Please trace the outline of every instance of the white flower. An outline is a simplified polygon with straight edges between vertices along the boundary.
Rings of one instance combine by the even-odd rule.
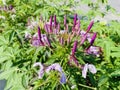
[[[85,64],[82,70],[82,77],[85,78],[86,78],[87,74],[88,69],[91,73],[95,74],[97,71],[94,65],[92,64]]]
[[[39,66],[40,68],[39,72],[38,73],[38,78],[41,79],[42,79],[42,78],[44,74],[44,66],[39,62],[36,63],[32,66],[34,67]]]

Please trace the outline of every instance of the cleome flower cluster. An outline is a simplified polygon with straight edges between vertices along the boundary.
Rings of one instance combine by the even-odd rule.
[[[91,29],[94,23],[94,21],[91,21],[86,30],[86,31],[80,29],[80,19],[77,18],[77,14],[75,14],[74,17],[73,24],[71,28],[69,25],[68,23],[67,25],[66,14],[64,17],[64,30],[61,30],[60,24],[61,23],[57,22],[56,15],[50,17],[50,18],[49,22],[45,22],[44,24],[44,28],[45,32],[43,35],[41,32],[41,28],[38,26],[37,25],[38,32],[33,35],[32,35],[29,33],[25,33],[25,38],[31,40],[31,45],[35,47],[46,47],[55,48],[52,45],[55,39],[55,41],[59,42],[59,44],[63,46],[68,45],[73,45],[71,49],[71,53],[68,55],[70,56],[68,62],[69,65],[73,64],[73,63],[82,70],[82,77],[85,78],[86,78],[88,70],[92,73],[95,74],[97,71],[94,65],[93,64],[89,64],[81,65],[77,59],[76,55],[75,57],[75,53],[76,53],[78,48],[83,46],[86,41],[90,44],[82,51],[87,55],[91,55],[89,54],[99,57],[101,54],[101,48],[98,46],[94,46],[94,42],[97,36],[97,32],[90,32]],[[37,62],[33,65],[36,66],[40,66],[40,70],[38,72],[38,76],[41,80],[42,76],[43,78],[44,72],[48,73],[52,70],[58,71],[59,72],[61,76],[60,79],[60,83],[66,83],[66,77],[62,69],[62,68],[59,63],[55,63],[50,65],[45,69],[44,70],[44,66],[41,62]]]

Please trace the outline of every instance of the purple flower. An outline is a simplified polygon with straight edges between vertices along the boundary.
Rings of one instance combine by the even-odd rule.
[[[43,44],[46,45],[50,46],[51,44],[50,45],[50,40],[48,38],[46,34],[41,34],[41,38],[42,36],[41,40],[45,43]]]
[[[44,27],[47,34],[48,33],[49,33],[48,25],[46,23]]]
[[[74,23],[73,27],[77,26],[76,25],[77,19],[77,14],[75,14],[74,17]]]
[[[52,29],[52,21],[53,17],[51,15],[50,20],[50,32],[51,34],[53,30]]]
[[[36,47],[43,46],[51,46],[50,41],[47,36],[46,34],[42,34],[40,35],[41,41],[38,37],[38,34],[35,34],[32,39],[31,41],[32,45]]]
[[[70,55],[70,61],[69,59],[68,64],[71,64],[69,65],[73,64],[79,67],[81,67],[81,66],[78,61],[77,59],[74,55]]]
[[[34,66],[39,66],[40,68],[40,70],[38,72],[38,78],[41,79],[42,79],[43,76],[45,72],[48,73],[50,73],[51,70],[54,70],[59,72],[61,76],[60,81],[61,85],[62,84],[66,83],[66,77],[62,70],[62,67],[57,63],[55,63],[49,66],[45,69],[45,67],[39,62],[36,63],[32,66],[36,67]]]
[[[101,48],[97,46],[90,46],[86,51],[87,54],[92,54],[98,57],[100,56],[101,52]]]
[[[40,43],[40,42],[38,38],[36,36],[36,34],[35,34],[32,39],[31,42],[32,45],[36,47],[43,45],[41,44]]]
[[[85,41],[87,38],[87,34],[85,34],[81,39],[80,45],[82,45]]]
[[[95,74],[97,71],[94,65],[92,64],[85,64],[83,68],[82,69],[82,77],[85,78],[86,78],[87,74],[88,69],[91,73]]]
[[[91,21],[88,27],[87,28],[86,34],[89,32],[92,27],[94,23],[94,21]]]
[[[39,26],[38,29],[38,39],[41,40],[41,31]]]
[[[77,47],[78,41],[74,41],[74,44],[72,50],[72,55],[74,55],[76,51]]]
[[[57,24],[56,15],[54,15],[54,25],[56,28]]]
[[[96,32],[95,32],[92,37],[90,43],[90,45],[94,45],[93,44],[96,38],[97,34]]]
[[[55,63],[47,67],[46,71],[48,74],[51,70],[55,70],[60,72],[61,74],[62,72],[62,67],[57,63]]]
[[[13,8],[13,6],[11,4],[8,8],[10,9],[8,10],[12,10]]]
[[[25,32],[25,39],[30,39],[31,38],[31,34],[27,32]]]

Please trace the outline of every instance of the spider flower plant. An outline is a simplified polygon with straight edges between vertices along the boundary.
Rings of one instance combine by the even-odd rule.
[[[81,69],[82,73],[82,77],[85,78],[87,77],[87,71],[92,72],[90,73],[94,74],[98,71],[97,70],[93,64],[89,64],[84,61],[84,66],[83,63],[80,63],[77,57],[76,53],[81,51],[87,55],[91,55],[89,54],[100,57],[99,56],[101,55],[101,48],[98,46],[94,46],[94,43],[97,36],[97,32],[92,32],[90,31],[94,23],[93,19],[85,30],[83,30],[79,27],[81,26],[80,19],[77,18],[77,14],[74,15],[73,24],[71,28],[67,22],[67,17],[65,14],[63,23],[64,29],[64,30],[61,29],[61,25],[57,20],[57,19],[56,15],[52,16],[50,16],[49,22],[44,22],[44,29],[40,29],[40,26],[37,26],[37,32],[33,35],[31,37],[31,45],[35,47],[47,47],[53,50],[51,56],[52,58],[52,54],[53,56],[55,52],[54,52],[58,46],[61,46],[63,48],[67,48],[65,52],[63,55],[67,54],[68,58],[66,64],[70,65],[70,66],[74,64],[74,65],[80,69]],[[61,67],[65,72],[63,65],[59,62],[61,61],[54,61],[54,63],[50,63],[52,64],[46,68],[48,69],[44,69],[44,65],[41,63],[40,62],[38,63],[35,62],[34,66],[40,66],[40,69],[38,73],[38,77],[41,79],[46,71],[47,72],[48,72],[52,70],[57,70],[60,74],[61,78],[60,79],[60,83],[66,83],[66,77],[64,73],[63,73]],[[81,47],[82,49],[83,50],[79,51]],[[58,44],[55,45],[55,43],[56,43]],[[88,45],[85,44],[88,43]],[[59,69],[57,68],[58,66],[59,68]],[[58,57],[61,58],[63,57]],[[61,70],[59,70],[60,68]],[[54,46],[53,44],[54,43]]]

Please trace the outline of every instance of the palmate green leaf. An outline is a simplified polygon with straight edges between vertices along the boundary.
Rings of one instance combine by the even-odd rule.
[[[112,77],[119,76],[120,76],[120,69],[114,71],[110,74]]]
[[[103,50],[104,57],[107,62],[110,62],[111,51],[111,47],[115,47],[115,43],[108,37],[106,38],[101,39],[99,44],[97,45],[101,46],[101,47]]]
[[[8,80],[7,78],[7,84],[5,88],[5,90],[9,90],[7,89],[14,90],[25,90],[25,89],[22,84],[22,75],[24,74],[19,73],[15,71],[15,73],[14,71],[11,75],[10,73]],[[12,83],[11,84],[11,82],[12,82]]]
[[[98,85],[99,87],[105,84],[107,83],[105,82],[108,82],[109,77],[104,75],[102,76],[101,76],[98,82]]]
[[[4,64],[2,64],[1,70],[4,71],[9,70],[13,64],[12,61],[13,60],[7,60],[9,61],[5,61]]]
[[[110,54],[112,55],[110,56],[120,58],[120,52],[115,52]]]
[[[0,45],[7,45],[9,42],[4,36],[0,36]]]
[[[113,57],[118,57],[119,59],[120,55],[120,46],[116,47],[111,47],[111,52],[112,50],[111,55]]]
[[[103,85],[98,89],[101,90],[108,90],[107,86]]]
[[[0,58],[0,63],[4,63],[2,62],[12,59],[9,57],[3,56],[1,57]]]
[[[3,46],[1,47],[0,48],[0,52],[1,50],[0,55],[0,63],[1,63],[7,60],[10,60],[10,56],[6,55],[6,52],[4,52],[5,47]]]
[[[111,51],[118,52],[120,51],[120,46],[116,47],[111,47]]]
[[[8,79],[11,74],[13,74],[14,71],[18,69],[15,67],[13,67],[8,70],[4,71],[1,73],[0,74],[0,80],[4,79]]]

